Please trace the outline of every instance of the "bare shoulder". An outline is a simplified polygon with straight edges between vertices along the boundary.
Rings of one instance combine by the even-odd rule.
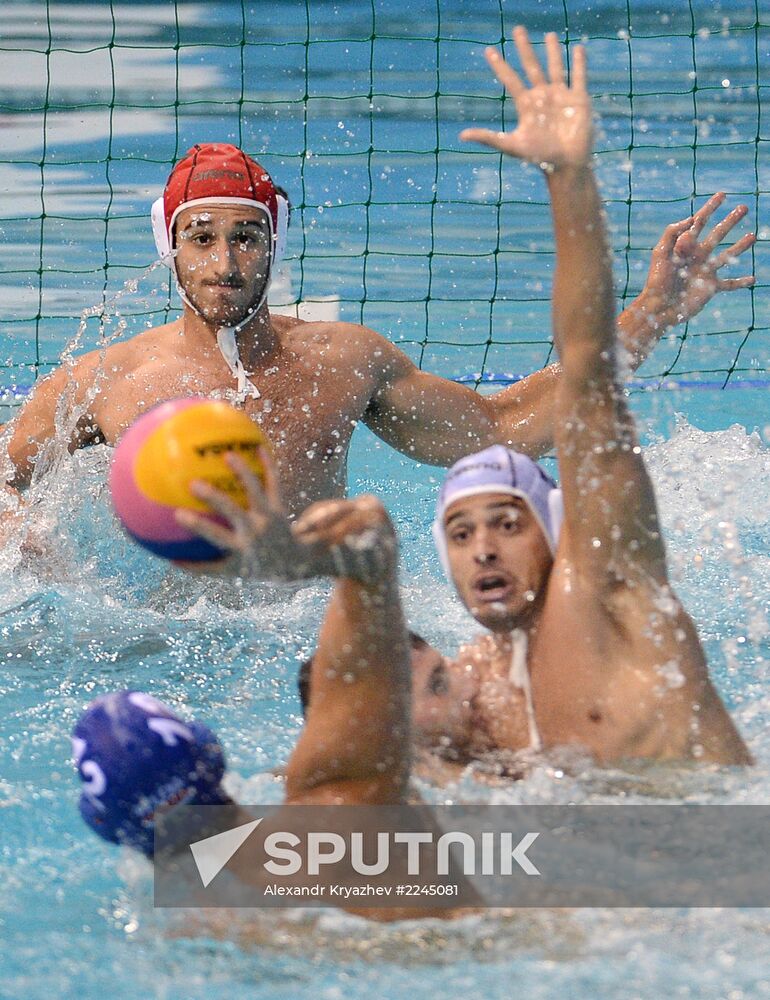
[[[181,321],[176,321],[147,329],[123,341],[109,346],[106,352],[106,357],[110,364],[125,369],[131,369],[169,353],[173,353],[174,340],[178,337],[181,331]]]
[[[95,375],[101,372],[125,373],[138,367],[155,357],[159,357],[171,349],[173,338],[178,331],[180,324],[176,322],[152,328],[106,347],[93,349],[56,368],[45,380],[55,383],[62,381],[71,381],[74,376],[79,378],[91,374]]]
[[[322,355],[328,360],[342,361],[346,364],[377,361],[379,366],[385,367],[408,361],[401,351],[386,338],[365,325],[341,321],[330,322],[326,321],[310,322],[288,317],[271,314],[271,323],[286,345],[300,355]]]

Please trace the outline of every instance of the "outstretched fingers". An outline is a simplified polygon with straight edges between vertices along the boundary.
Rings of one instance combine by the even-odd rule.
[[[242,457],[234,453],[229,453],[225,459],[228,465],[237,476],[244,489],[250,511],[266,516],[270,513],[282,509],[278,484],[276,468],[264,448],[260,448],[258,454],[262,467],[263,482],[259,479]],[[236,505],[242,513],[242,508]]]
[[[702,207],[693,214],[692,219],[692,227],[696,234],[700,234],[706,223],[713,214],[716,209],[724,202],[726,196],[724,192],[717,192],[710,197]]]
[[[217,489],[204,480],[195,480],[190,483],[189,489],[193,495],[204,502],[214,511],[236,528],[246,518],[246,512],[242,506],[225,493]]]
[[[564,64],[563,60],[561,44],[556,33],[550,31],[545,37],[546,54],[548,74],[551,82],[554,84],[564,84],[565,80]]]
[[[733,291],[753,287],[756,280],[754,276],[743,276],[745,277],[718,279],[718,291]]]
[[[748,208],[746,205],[739,205],[732,209],[725,218],[718,223],[707,233],[702,242],[703,247],[710,253],[716,248],[731,231],[735,226],[739,222],[748,214]]]
[[[740,255],[753,246],[756,240],[755,234],[751,233],[744,236],[731,246],[722,250],[714,259],[713,265],[715,272],[725,266],[736,262]],[[755,286],[756,279],[754,275],[750,275],[732,278],[718,278],[718,290],[723,291],[731,291]]]
[[[572,50],[571,82],[571,86],[574,91],[585,92],[587,89],[587,56],[585,47],[582,45],[576,45]]]
[[[715,266],[717,269],[729,264],[734,263],[738,257],[753,246],[756,241],[756,237],[754,233],[750,233],[743,236],[731,246],[720,251],[715,260]],[[755,277],[751,276],[749,280],[753,283]]]
[[[279,485],[278,470],[272,455],[267,447],[260,445],[258,456],[262,465],[264,481],[264,492],[269,505],[275,510],[283,510],[284,508]],[[250,473],[250,479],[256,479]]]
[[[496,149],[501,149],[505,137],[505,133],[481,128],[469,128],[461,131],[459,135],[460,140],[464,142],[475,142]]]
[[[265,473],[265,488],[241,456],[230,453],[224,459],[238,478],[246,494],[249,509],[244,508],[230,496],[204,480],[194,480],[190,485],[190,492],[205,504],[228,524],[221,524],[202,513],[179,508],[174,512],[177,523],[221,548],[232,551],[238,548],[238,531],[250,533],[259,521],[265,522],[276,508],[270,506],[271,498],[276,504],[280,503],[273,465],[268,461],[262,463]]]
[[[521,79],[514,69],[509,65],[498,50],[493,47],[488,47],[485,51],[485,57],[498,80],[515,100],[526,89]]]
[[[521,62],[532,85],[537,86],[547,84],[564,85],[566,81],[563,48],[556,32],[550,32],[545,35],[546,60],[548,80],[544,74],[539,60],[530,41],[527,31],[524,27],[518,26],[514,29],[513,36]],[[571,73],[571,85],[574,90],[585,91],[587,83],[587,59],[584,46],[577,45],[572,48],[573,58]]]
[[[530,40],[527,31],[522,25],[514,27],[513,36],[521,64],[524,69],[529,80],[533,86],[542,85],[547,82],[541,66]]]

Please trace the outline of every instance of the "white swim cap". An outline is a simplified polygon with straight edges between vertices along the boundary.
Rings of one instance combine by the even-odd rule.
[[[562,494],[555,481],[536,463],[528,457],[500,445],[496,445],[457,461],[448,471],[440,491],[433,526],[433,537],[442,566],[451,579],[450,573],[444,519],[447,509],[452,503],[461,498],[489,493],[502,493],[518,497],[526,503],[544,534],[552,554],[555,555],[563,514]]]

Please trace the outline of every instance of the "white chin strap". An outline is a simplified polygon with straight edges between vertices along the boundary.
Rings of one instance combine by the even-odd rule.
[[[236,332],[251,318],[251,314],[237,327],[222,327],[218,329],[216,338],[219,349],[237,383],[236,393],[238,402],[244,402],[246,398],[260,399],[260,393],[257,387],[250,380],[241,360],[236,339]]]
[[[250,309],[246,317],[234,327],[224,326],[217,329],[216,342],[221,354],[236,381],[236,402],[243,403],[248,398],[259,399],[261,394],[258,389],[250,379],[250,373],[246,371],[241,359],[237,343],[236,335],[256,314],[264,301],[267,294],[268,280],[265,286],[265,290],[258,304],[254,309]],[[177,280],[176,287],[182,301],[194,312],[203,318],[202,313],[190,300]]]
[[[531,687],[531,680],[527,662],[528,646],[528,635],[524,629],[516,628],[511,633],[512,652],[509,674],[509,681],[517,688],[523,691],[525,700],[525,707],[528,725],[529,739],[529,749],[539,752],[542,748],[542,742],[536,722]]]

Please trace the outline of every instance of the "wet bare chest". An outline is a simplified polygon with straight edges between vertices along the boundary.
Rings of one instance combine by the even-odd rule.
[[[345,461],[353,430],[369,403],[371,388],[364,381],[341,370],[319,369],[303,364],[278,366],[253,377],[260,397],[240,403],[236,399],[234,378],[220,365],[194,368],[180,365],[158,364],[140,367],[107,383],[95,401],[94,410],[97,421],[106,441],[112,445],[134,420],[153,405],[166,400],[193,395],[225,400],[242,407],[264,430],[276,459],[286,502],[294,509],[326,496],[340,496],[344,491]]]
[[[533,700],[544,745],[580,744],[599,759],[656,754],[661,746],[681,739],[684,745],[687,739],[687,724],[698,671],[698,649],[681,640],[676,624],[655,630],[647,621],[626,623],[625,628],[615,628],[598,620],[570,623],[566,614],[561,618],[562,629],[550,628],[539,645],[532,675]]]
[[[530,746],[530,736],[525,695],[522,689],[515,686],[507,677],[495,676],[480,679],[474,703],[474,722],[476,749],[485,751],[504,750],[515,751]]]

